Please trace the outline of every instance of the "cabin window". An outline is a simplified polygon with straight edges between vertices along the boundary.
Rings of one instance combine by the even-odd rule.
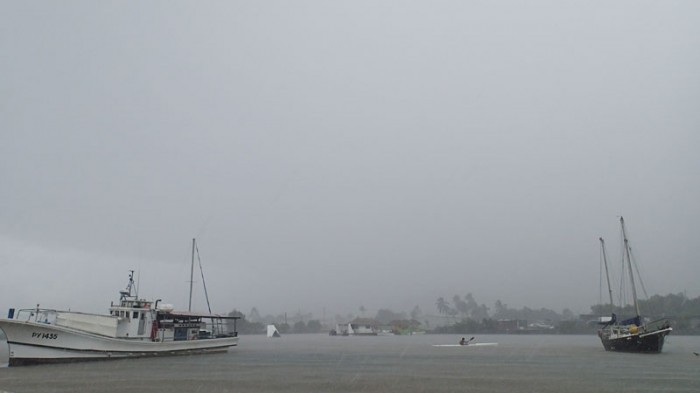
[[[138,319],[139,313],[137,312],[133,312],[133,317],[134,319]]]

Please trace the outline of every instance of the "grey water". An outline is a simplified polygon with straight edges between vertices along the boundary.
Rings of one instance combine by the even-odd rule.
[[[269,338],[262,336],[241,336],[240,346],[226,353],[192,356],[134,359],[4,368],[0,369],[0,390],[16,393],[45,392],[297,392],[602,392],[700,392],[700,358],[693,353],[700,352],[700,337],[669,336],[662,354],[634,354],[605,352],[596,336],[534,335],[478,335],[473,342],[497,342],[499,346],[433,347],[432,344],[456,344],[460,337],[448,335],[353,337],[335,337],[319,335],[286,335],[280,338]]]

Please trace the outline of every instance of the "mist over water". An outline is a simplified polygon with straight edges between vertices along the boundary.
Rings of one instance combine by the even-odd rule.
[[[455,335],[388,336],[372,337],[330,337],[326,335],[286,335],[275,340],[260,336],[242,336],[241,346],[224,354],[123,360],[0,369],[0,388],[19,393],[57,393],[81,391],[108,393],[131,391],[160,392],[188,391],[193,392],[487,392],[611,392],[697,392],[700,388],[700,361],[692,352],[700,348],[700,337],[669,336],[663,353],[650,355],[605,352],[596,336],[532,336],[500,335],[476,336],[475,342],[499,342],[497,347],[432,347],[433,344],[456,344],[460,337]]]

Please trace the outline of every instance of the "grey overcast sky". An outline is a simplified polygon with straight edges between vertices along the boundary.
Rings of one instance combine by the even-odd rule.
[[[187,306],[191,238],[196,236],[214,311],[257,308],[264,314],[307,312],[356,313],[361,305],[371,313],[382,307],[405,312],[418,305],[427,313],[435,313],[435,298],[469,294],[491,307],[497,298],[512,307],[545,307],[582,313],[599,300],[599,236],[606,237],[611,261],[620,261],[618,216],[624,215],[649,295],[686,292],[689,297],[700,296],[700,154],[700,1],[146,1],[1,1],[0,19],[0,308],[47,306],[101,312],[125,285],[129,268],[139,271],[141,297],[161,299],[181,309]],[[195,303],[202,309],[201,281],[198,277]]]

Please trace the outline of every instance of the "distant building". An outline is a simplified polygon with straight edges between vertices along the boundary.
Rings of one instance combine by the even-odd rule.
[[[397,320],[391,321],[391,325],[389,330],[395,334],[399,334],[408,335],[419,333],[425,333],[425,331],[420,328],[420,322],[416,320],[405,320]]]
[[[518,333],[526,331],[528,324],[528,320],[508,319],[501,319],[496,321],[496,329],[498,333]]]
[[[331,335],[351,336],[368,335],[378,335],[380,329],[378,328],[379,324],[377,321],[367,318],[357,318],[346,324],[337,324],[335,329],[330,332]]]

